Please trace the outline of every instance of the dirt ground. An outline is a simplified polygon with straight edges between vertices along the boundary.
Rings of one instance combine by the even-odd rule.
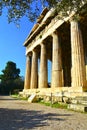
[[[35,103],[33,103],[31,104],[26,101],[18,100],[12,98],[8,96],[0,96],[0,130],[87,130],[87,114],[80,113],[67,110],[62,109],[54,108],[49,107]]]

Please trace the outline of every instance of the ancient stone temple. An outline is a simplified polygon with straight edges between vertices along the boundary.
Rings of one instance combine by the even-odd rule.
[[[48,10],[46,7],[42,12],[37,20],[37,22],[32,29],[24,44],[26,48],[26,66],[25,81],[23,93],[26,94],[36,93],[44,95],[52,93],[57,94],[55,93],[65,92],[68,96],[69,94],[73,95],[78,94],[76,95],[81,95],[81,94],[86,92],[87,90],[87,12],[82,13],[79,15],[80,19],[76,19],[73,17],[77,14],[73,11],[69,17],[67,16],[62,19],[58,19],[58,15],[53,13],[54,9]],[[48,60],[52,63],[51,72],[51,83],[49,86],[48,81]]]

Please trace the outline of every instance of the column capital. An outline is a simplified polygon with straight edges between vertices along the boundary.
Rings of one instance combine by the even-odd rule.
[[[32,51],[32,53],[37,51],[37,49],[35,47]]]
[[[46,42],[44,39],[40,44],[40,46],[43,44],[47,43]]]
[[[25,56],[27,57],[31,57],[32,56],[32,52],[30,52]]]
[[[54,35],[58,35],[58,31],[55,30],[51,35],[53,38]]]
[[[38,55],[38,48],[34,48],[32,51],[32,56],[34,52],[35,54],[36,52],[37,57]]]
[[[75,22],[79,22],[81,19],[80,15],[78,14],[75,15],[69,19],[70,23],[73,21]]]
[[[42,47],[42,46],[46,46],[45,42],[43,42],[39,45]]]

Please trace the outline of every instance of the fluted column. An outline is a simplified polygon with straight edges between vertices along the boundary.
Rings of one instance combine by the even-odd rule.
[[[43,42],[41,45],[41,49],[40,62],[40,66],[39,79],[39,88],[47,88],[48,87],[47,83],[48,83],[47,68],[47,57],[46,46]]]
[[[52,53],[53,51],[52,58],[52,87],[59,87],[63,86],[62,75],[62,67],[61,54],[61,49],[59,39],[57,32],[56,32],[52,34],[53,40],[53,49]]]
[[[86,72],[85,67],[84,56],[83,45],[82,36],[79,24],[77,21],[73,20],[70,21],[71,25],[71,49],[72,63],[72,86],[74,87],[83,86],[84,82],[86,78]]]
[[[33,52],[32,57],[32,62],[31,75],[31,89],[37,88],[38,86],[38,58],[37,53],[34,49],[33,51],[32,54]]]
[[[31,71],[31,60],[30,56],[27,56],[26,63],[26,69],[25,76],[24,89],[30,89],[30,83]]]

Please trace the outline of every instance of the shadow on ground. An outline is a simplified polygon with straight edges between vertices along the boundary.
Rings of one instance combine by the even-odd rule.
[[[58,121],[63,121],[65,120],[63,116],[71,116],[71,114],[55,114],[49,113],[45,114],[41,114],[41,111],[34,111],[30,110],[32,111],[22,110],[23,109],[19,110],[17,108],[17,110],[2,108],[0,108],[0,130],[29,130],[34,129],[38,127],[49,126],[49,123],[48,125],[47,120],[52,120],[56,121],[60,120]],[[62,118],[59,118],[59,116],[62,116]]]

